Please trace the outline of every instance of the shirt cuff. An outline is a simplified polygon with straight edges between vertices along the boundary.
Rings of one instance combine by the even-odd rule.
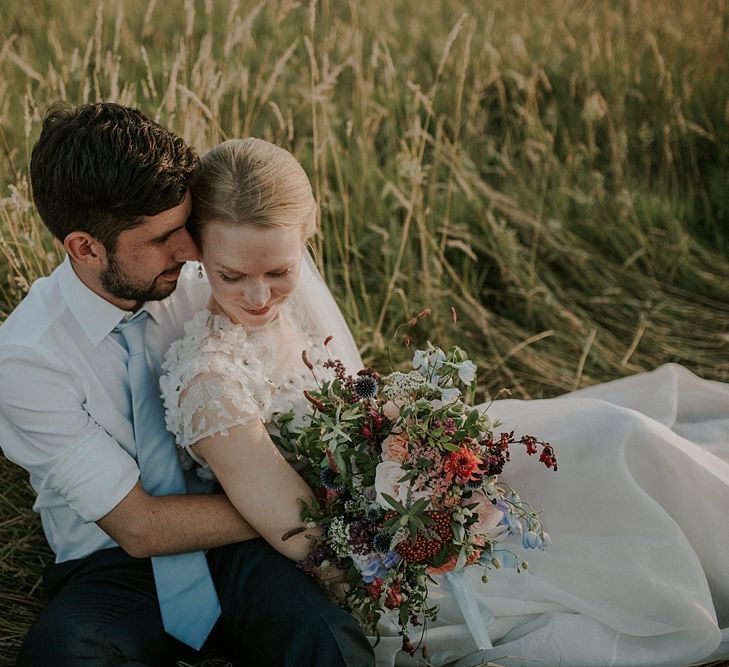
[[[94,522],[106,515],[131,491],[139,477],[139,470],[135,461],[111,436],[102,431],[78,447],[68,452],[54,465],[43,482],[42,489],[50,489],[58,493],[75,512],[86,522]]]

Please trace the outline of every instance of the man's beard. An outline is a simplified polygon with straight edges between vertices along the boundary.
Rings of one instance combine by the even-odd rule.
[[[160,285],[155,280],[150,283],[144,283],[129,276],[122,268],[117,260],[115,253],[107,253],[108,266],[100,275],[101,284],[105,291],[114,296],[121,299],[140,302],[162,300],[171,294],[176,287],[176,282],[165,282]]]

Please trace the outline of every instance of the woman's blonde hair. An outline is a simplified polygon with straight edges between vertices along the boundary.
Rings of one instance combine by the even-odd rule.
[[[309,179],[298,161],[286,150],[266,141],[252,137],[222,142],[202,157],[200,173],[193,179],[190,189],[193,201],[192,212],[187,224],[190,233],[201,248],[201,229],[207,222],[218,221],[233,225],[247,224],[265,227],[301,226],[303,239],[307,239],[316,232],[318,207],[314,199]]]

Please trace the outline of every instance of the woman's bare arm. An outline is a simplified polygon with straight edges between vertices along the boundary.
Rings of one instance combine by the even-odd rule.
[[[318,530],[304,530],[284,540],[284,535],[304,526],[300,516],[301,501],[314,502],[314,496],[308,485],[283,457],[271,439],[262,422],[256,418],[247,424],[230,428],[227,435],[216,434],[202,439],[192,446],[195,454],[207,462],[215,474],[231,502],[253,529],[279,552],[296,561],[308,555],[311,549],[310,537],[318,534]]]

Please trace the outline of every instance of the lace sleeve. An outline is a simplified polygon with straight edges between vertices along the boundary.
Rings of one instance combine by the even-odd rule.
[[[168,427],[176,436],[177,444],[196,458],[190,451],[190,446],[210,435],[219,434],[227,435],[230,428],[240,425],[244,425],[255,419],[261,419],[260,409],[250,389],[241,381],[222,377],[211,370],[197,375],[179,390],[176,414],[173,425],[168,422]]]
[[[201,463],[190,451],[190,447],[201,439],[217,433],[226,434],[230,428],[263,418],[265,409],[271,402],[271,384],[266,378],[244,340],[229,340],[223,335],[212,335],[203,328],[204,318],[198,318],[186,332],[186,336],[171,347],[163,365],[165,373],[160,380],[167,429],[174,434],[177,444]]]

